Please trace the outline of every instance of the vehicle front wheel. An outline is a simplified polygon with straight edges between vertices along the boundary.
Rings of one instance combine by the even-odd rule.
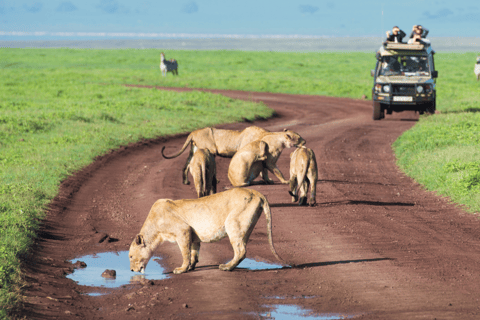
[[[381,105],[381,103],[377,102],[373,102],[373,120],[379,120],[383,118],[384,118],[384,111]]]
[[[429,114],[435,114],[436,108],[436,102],[435,100],[433,101],[426,106],[426,112]]]

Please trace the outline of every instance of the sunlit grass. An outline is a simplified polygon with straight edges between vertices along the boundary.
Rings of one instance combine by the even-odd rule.
[[[60,181],[111,149],[139,140],[188,131],[205,126],[270,116],[272,112],[263,105],[233,100],[222,96],[199,92],[177,93],[138,88],[127,88],[122,84],[133,84],[175,87],[226,89],[334,96],[360,99],[364,94],[370,99],[373,82],[369,71],[375,67],[375,53],[353,52],[312,52],[308,53],[217,51],[166,51],[167,59],[176,58],[179,64],[179,76],[162,77],[159,70],[159,50],[12,49],[1,48],[0,56],[0,189],[0,317],[6,316],[8,309],[18,304],[18,289],[21,284],[20,261],[27,253],[47,203],[57,194]],[[467,206],[468,210],[479,211],[478,153],[479,147],[479,85],[473,73],[476,53],[460,54],[436,53],[435,58],[439,77],[437,81],[437,109],[444,114],[421,118],[420,122],[397,141],[394,146],[401,168],[431,190],[436,190]]]

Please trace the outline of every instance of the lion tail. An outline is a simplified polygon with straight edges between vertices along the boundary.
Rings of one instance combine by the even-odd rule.
[[[297,188],[295,191],[295,195],[298,196],[299,189],[302,187],[304,181],[307,174],[307,171],[310,164],[310,159],[308,159],[303,165],[300,172],[297,173]]]
[[[268,202],[264,196],[263,198],[263,205],[262,207],[266,217],[267,225],[267,231],[269,244],[272,252],[276,258],[280,261],[285,262],[285,260],[280,257],[276,251],[273,244],[272,227],[272,220],[270,207]]]
[[[193,137],[192,136],[192,132],[187,138],[182,148],[175,154],[170,156],[166,156],[164,153],[165,146],[163,146],[161,151],[162,155],[165,159],[172,159],[177,157],[182,154],[185,150],[192,142]]]
[[[207,172],[206,163],[204,162],[202,162],[201,168],[202,186],[201,184],[202,192],[202,196],[207,196],[207,183],[206,170]]]

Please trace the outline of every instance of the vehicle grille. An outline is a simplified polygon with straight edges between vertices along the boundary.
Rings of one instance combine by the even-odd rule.
[[[404,84],[400,85],[395,84],[393,85],[392,86],[392,93],[396,95],[414,95],[415,93],[415,85],[408,85]]]

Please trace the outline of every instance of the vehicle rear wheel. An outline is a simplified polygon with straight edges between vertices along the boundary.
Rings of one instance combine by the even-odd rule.
[[[384,111],[380,103],[378,102],[373,102],[373,120],[379,120],[383,118],[384,117],[382,113],[384,112]]]

